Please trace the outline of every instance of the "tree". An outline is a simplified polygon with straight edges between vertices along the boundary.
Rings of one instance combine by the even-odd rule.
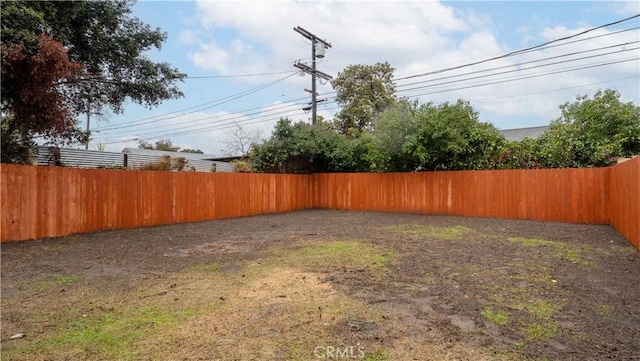
[[[178,152],[181,147],[173,145],[173,142],[169,139],[161,139],[152,144],[152,143],[141,140],[138,147],[140,149],[156,150],[161,151],[174,152]]]
[[[249,131],[237,124],[236,127],[232,129],[228,132],[229,140],[225,142],[226,148],[225,153],[231,156],[247,157],[253,148],[263,142],[261,134],[258,130]]]
[[[394,70],[388,62],[371,65],[350,65],[337,75],[332,84],[337,94],[336,99],[337,103],[343,107],[337,115],[336,127],[344,135],[356,136],[366,129],[370,129],[379,114],[396,101],[395,94],[395,85],[392,79]]]
[[[494,126],[480,121],[477,113],[466,100],[458,100],[455,104],[445,103],[438,105],[431,103],[420,105],[416,102],[401,101],[381,115],[374,132],[375,143],[382,156],[382,167],[384,171],[405,171],[487,169],[493,168],[497,157],[502,147],[506,142],[504,138]]]
[[[205,154],[204,153],[202,150],[198,149],[192,149],[188,148],[186,149],[182,149],[178,152],[185,153],[201,154]]]
[[[468,101],[459,100],[454,104],[447,102],[436,106],[430,103],[422,106],[418,112],[418,116],[420,125],[417,142],[420,150],[421,166],[424,170],[463,170],[492,169],[499,152],[506,142],[505,138],[492,124],[480,121],[478,113],[473,108]]]
[[[572,103],[568,102],[560,106],[562,116],[551,123],[550,128],[540,137],[541,157],[545,167],[575,167],[606,166],[614,163],[617,157],[629,157],[640,153],[640,107],[631,102],[626,103],[620,102],[620,93],[611,89],[599,91],[591,98],[585,95],[577,97],[576,101]]]
[[[59,85],[62,80],[69,84],[79,80],[83,73],[80,63],[70,61],[62,44],[45,35],[39,35],[35,51],[32,55],[23,44],[1,45],[2,61],[2,155],[2,162],[19,163],[29,163],[30,151],[35,145],[33,138],[38,134],[51,141],[65,140],[70,142],[86,140],[86,134],[77,128],[77,121],[69,100]]]
[[[373,132],[375,146],[381,156],[379,164],[383,171],[400,172],[408,172],[420,169],[421,165],[420,157],[416,153],[418,140],[417,136],[419,128],[417,113],[419,106],[418,101],[410,101],[403,99],[397,103],[386,109],[380,116],[378,120],[375,124],[375,129]]]
[[[84,65],[88,73],[83,87],[76,89],[76,104],[84,112],[87,106],[86,100],[90,98],[91,108],[97,109],[105,105],[110,106],[115,113],[121,113],[124,102],[128,99],[136,103],[150,107],[158,105],[161,101],[179,97],[183,95],[174,83],[186,76],[166,63],[154,63],[144,56],[144,52],[153,48],[160,49],[167,35],[159,29],[153,29],[136,18],[131,16],[131,7],[135,1],[127,0],[113,0],[109,1],[61,1],[57,2],[35,1],[10,1],[3,5],[2,14],[3,21],[2,34],[2,44],[30,43],[35,34],[47,34],[67,47],[70,60]],[[85,92],[91,88],[90,94]]]
[[[58,94],[58,114],[65,113],[65,119],[70,119],[81,113],[95,112],[108,105],[115,113],[121,113],[126,99],[150,108],[165,100],[183,96],[175,84],[185,76],[167,63],[154,63],[144,56],[144,52],[152,48],[160,48],[167,35],[158,29],[153,29],[130,15],[133,2],[128,0],[108,1],[4,1],[1,8],[2,24],[1,36],[2,46],[2,78],[1,87],[3,119],[3,140],[6,131],[7,138],[15,141],[22,140],[22,145],[32,142],[33,137],[41,135],[49,138],[75,140],[67,137],[57,128],[53,130],[43,124],[46,132],[41,129],[31,129],[29,123],[23,124],[25,117],[16,115],[17,108],[15,100],[34,89],[45,90],[49,96],[46,101],[52,101],[54,93]],[[34,74],[34,68],[28,68],[27,61],[49,64],[49,68],[39,67],[40,71],[51,71],[30,80],[31,84],[21,80]],[[42,105],[28,109],[30,119],[49,116]],[[76,136],[79,130],[67,120],[65,130]],[[82,71],[69,68],[69,64],[81,67]],[[21,144],[9,143],[12,149],[19,148]],[[13,129],[23,129],[19,135]],[[61,74],[61,69],[69,72]]]
[[[253,169],[258,172],[279,173],[306,173],[331,172],[369,171],[373,168],[368,162],[368,149],[372,148],[372,142],[368,141],[366,137],[354,139],[348,139],[326,126],[321,124],[313,125],[301,122],[292,125],[289,119],[284,118],[279,121],[270,139],[260,145],[255,147],[252,156]]]

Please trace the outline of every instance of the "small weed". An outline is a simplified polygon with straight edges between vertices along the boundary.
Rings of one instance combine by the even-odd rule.
[[[550,284],[557,284],[557,280],[548,275],[544,275],[538,279],[543,283]]]
[[[392,226],[383,228],[383,230],[391,231],[391,232],[410,235],[443,239],[448,240],[461,239],[466,234],[473,230],[467,227],[462,226],[446,227],[426,226],[414,224],[404,224],[402,225]]]
[[[547,322],[545,323],[536,323],[522,329],[523,333],[531,340],[547,340],[555,336],[559,332],[558,328],[556,324],[552,322]]]
[[[76,282],[82,279],[82,276],[73,275],[68,276],[56,276],[54,279],[36,281],[32,286],[37,290],[42,291],[50,289],[59,286],[71,284]]]
[[[513,346],[515,347],[513,348],[519,349],[523,349],[525,346],[524,342],[520,341],[516,342]]]
[[[507,313],[502,311],[498,311],[496,312],[488,309],[481,312],[481,315],[494,323],[499,325],[503,325],[509,322],[509,317]]]

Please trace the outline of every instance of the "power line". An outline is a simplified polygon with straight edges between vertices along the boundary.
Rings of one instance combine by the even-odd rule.
[[[540,73],[530,76],[504,80],[499,80],[492,82],[480,84],[475,84],[457,88],[440,90],[424,94],[414,95],[415,96],[425,95],[470,88],[495,84],[540,76],[555,74],[568,71],[573,71],[618,63],[620,62],[611,62],[607,63],[604,63],[569,69],[564,69],[549,73]],[[519,50],[511,53],[525,54],[525,52],[534,51],[545,49],[543,45],[557,42],[580,35],[593,30],[632,19],[640,16],[640,14],[635,16],[615,22],[603,25],[596,28],[590,29],[579,34],[572,35],[568,37],[557,39],[537,46]],[[459,79],[455,81],[432,85],[430,86],[444,86],[471,80],[469,79]],[[577,55],[573,53],[538,60],[517,64],[516,65],[538,62],[555,58],[562,57],[560,56]],[[586,40],[587,39],[579,39],[573,41],[560,44],[556,44],[551,46],[546,46],[547,49],[552,47],[563,46],[568,44]],[[461,68],[461,67],[474,65],[480,62],[474,62],[458,67],[443,69],[437,72],[442,72]],[[424,88],[426,87],[419,87],[397,91],[400,93]],[[451,77],[458,77],[464,75],[468,75],[485,71],[488,71],[486,70],[475,72],[471,72]],[[420,84],[434,81],[434,79],[413,83],[411,84]],[[543,66],[548,66],[550,64],[531,67],[521,70],[528,70]],[[612,33],[591,37],[589,39],[612,35]],[[486,62],[504,57],[505,56],[497,57],[481,61]],[[637,28],[630,29],[626,29],[615,32],[618,33],[629,31]],[[241,118],[255,114],[255,113],[251,114],[244,114],[236,118]],[[269,115],[270,120],[279,113]],[[600,50],[598,49],[590,50],[576,53],[583,53],[590,51]],[[574,59],[571,61],[588,59],[588,57],[580,59]],[[329,92],[322,95],[335,94],[335,92]],[[185,132],[189,134],[199,130]],[[407,78],[407,77],[394,79],[395,80],[399,80]],[[288,111],[284,113],[279,114],[288,114],[292,111]],[[331,103],[335,103],[335,101],[330,101],[325,104]],[[280,108],[288,107],[291,105],[285,105]],[[627,59],[626,61],[631,61],[635,59]],[[495,76],[502,73],[490,75]],[[199,127],[201,125],[194,125],[195,127]],[[258,109],[262,107],[252,108],[253,109]],[[402,86],[406,86],[409,84],[404,84]],[[212,117],[202,119],[209,119],[214,117]],[[175,125],[166,125],[170,127]],[[305,98],[295,99],[300,100]],[[223,124],[218,124],[219,126]],[[261,117],[257,119],[263,118]]]
[[[176,111],[168,114],[176,114],[171,116],[150,117],[141,119],[146,121],[135,120],[129,123],[138,123],[136,124],[129,124],[105,127],[96,129],[96,131],[121,129],[138,126],[140,125],[154,123],[159,121],[173,119],[178,117],[203,111],[204,110],[209,109],[215,106],[221,105],[259,91],[274,85],[298,73],[294,73],[276,80],[242,92],[219,99],[210,102],[184,109],[180,111]],[[189,112],[183,113],[184,110],[194,109],[195,108],[200,108]],[[200,107],[204,105],[208,106],[201,108]]]
[[[272,109],[267,113],[244,114],[240,116],[222,118],[211,124],[207,125],[195,124],[189,127],[183,127],[179,129],[183,131],[168,133],[166,131],[146,133],[142,133],[141,139],[150,139],[170,135],[175,136],[191,134],[198,132],[207,131],[220,130],[235,126],[239,124],[246,125],[260,123],[282,117],[292,115],[301,114],[296,108],[285,112],[279,111],[274,113]],[[571,71],[581,70],[614,64],[636,60],[640,59],[637,57],[615,61],[563,69],[549,72],[533,74],[527,76],[504,79],[451,88],[442,89],[420,94],[414,94],[411,96],[421,96],[448,92],[457,90],[473,88],[510,82],[543,76],[546,76]],[[261,114],[259,117],[245,120],[238,120],[249,116]],[[339,109],[339,107],[326,108],[326,110]],[[399,92],[405,92],[416,89],[407,89]],[[331,101],[327,103],[335,103],[335,101]],[[457,82],[451,82],[452,85]]]
[[[157,119],[158,121],[166,119],[170,119],[178,117],[185,114],[180,114],[173,117],[166,118],[166,115],[177,114],[183,111],[192,109],[226,99],[234,96],[230,96],[224,98],[198,105],[162,115],[140,119],[129,123],[134,123],[149,119]],[[543,48],[548,48],[567,45],[568,44],[591,39],[602,37],[633,30],[639,27],[634,27],[636,28],[624,29],[611,33],[599,35],[583,39],[580,39],[560,44],[545,47]],[[108,130],[125,128],[120,126],[107,126],[96,130]],[[405,79],[409,77],[395,78],[394,81]],[[335,92],[329,92],[321,94],[326,95],[335,94]],[[132,124],[131,126],[143,125],[147,123],[139,123],[137,124]],[[299,98],[292,100],[286,100],[289,101],[297,101],[304,98]],[[548,43],[560,41],[562,39],[557,39]],[[526,49],[523,49],[518,52],[524,53]],[[597,28],[605,27],[609,25],[603,25]],[[204,110],[203,108],[194,112],[193,113]],[[447,69],[445,69],[437,72],[444,72]],[[626,21],[625,19],[618,21],[621,22]],[[462,66],[468,66],[471,64],[466,64]],[[541,61],[545,59],[541,59],[536,61]],[[524,62],[517,65],[525,64]],[[542,48],[535,50],[541,50]],[[405,87],[406,85],[400,85]],[[238,110],[241,112],[244,110]],[[588,31],[593,29],[589,29]],[[253,108],[249,110],[255,109]]]
[[[472,66],[508,57],[525,53],[537,49],[541,48],[547,45],[577,37],[596,30],[614,25],[640,17],[640,13],[633,16],[606,24],[588,29],[578,33],[560,38],[545,42],[544,43],[521,49],[509,52],[505,54],[474,62],[429,72],[418,74],[397,79],[395,80],[402,80],[431,75]]]
[[[275,114],[267,114],[259,117],[238,122],[237,120],[239,117],[224,119],[222,123],[203,127],[199,125],[194,125],[198,129],[186,130],[175,133],[165,133],[158,135],[151,136],[151,132],[148,139],[159,137],[163,135],[169,135],[178,136],[196,133],[197,132],[227,129],[239,124],[246,125],[260,123],[291,114],[301,114],[296,110],[291,110],[287,112],[279,112]],[[415,94],[412,96],[418,96],[435,94],[453,91],[462,89],[466,89],[492,85],[526,79],[543,76],[547,76],[569,71],[581,70],[614,64],[636,60],[640,59],[637,57],[622,60],[596,64],[561,70],[535,74],[527,76],[500,80],[476,84],[460,87],[437,90],[431,92],[420,94]],[[338,107],[333,107],[326,110],[340,109]]]
[[[640,49],[640,47],[635,47],[622,50],[593,55],[574,59],[570,59],[543,64],[529,67],[510,70],[496,73],[470,77],[450,82],[439,83],[421,86],[419,87],[404,89],[404,91],[429,87],[432,87],[440,85],[446,85],[451,83],[460,82],[499,75],[524,71],[561,64],[604,56],[626,52]],[[401,85],[399,87],[428,83],[434,81],[450,78],[460,77],[466,75],[480,73],[505,68],[509,68],[513,66],[531,63],[532,62],[526,62],[524,63],[499,67],[462,74],[445,77],[419,82],[410,83]],[[554,59],[562,56],[554,56],[546,59]],[[566,54],[570,56],[574,54]]]
[[[289,70],[286,71],[280,71],[272,72],[258,73],[240,74],[222,75],[200,76],[187,76],[183,79],[206,79],[229,78],[235,78],[252,77],[283,74],[293,73],[295,71]]]
[[[640,60],[640,57],[634,57],[621,60],[614,61],[603,63],[589,65],[575,68],[553,71],[546,73],[539,73],[527,76],[520,77],[503,80],[499,80],[491,82],[478,84],[459,87],[425,93],[417,94],[413,94],[414,97],[419,96],[429,95],[436,94],[458,90],[468,89],[473,88],[504,83],[513,81],[533,78],[537,77],[557,74],[569,71],[583,70],[603,66],[617,64],[636,60]],[[403,90],[406,91],[415,90],[423,87],[409,89]]]
[[[269,109],[267,114],[260,110],[252,113],[230,117],[225,117],[211,116],[182,122],[174,124],[168,124],[159,127],[181,127],[175,130],[183,130],[193,128],[200,129],[201,124],[193,124],[185,128],[180,125],[180,123],[192,123],[217,118],[221,118],[213,123],[217,123],[262,114],[261,118],[279,116],[286,114],[290,114],[291,110],[281,113],[280,109],[288,108],[292,106],[301,105],[299,104],[283,104],[275,108]],[[542,73],[537,73],[529,76],[503,79],[489,82],[470,84],[460,87],[434,91],[426,94],[432,94],[489,85],[542,76],[590,68],[618,63],[620,62],[606,62],[604,63],[590,64],[586,66],[560,69],[552,72]],[[398,93],[404,93],[420,89],[453,85],[471,80],[488,77],[494,77],[500,75],[517,71],[525,71],[557,64],[557,62],[552,64],[545,64],[534,67],[523,68],[516,70],[462,79],[446,82],[398,90]],[[149,133],[143,133],[145,136],[155,134],[170,134],[165,132],[172,130],[164,130],[162,131],[156,131]],[[335,99],[325,104],[335,103]],[[636,58],[631,58],[623,61],[630,61]],[[607,54],[601,54],[595,56],[609,55]],[[428,83],[429,81],[419,82],[422,83]],[[584,60],[585,58],[572,60]],[[627,49],[626,51],[638,49]],[[414,96],[425,95],[425,94],[414,95]],[[260,109],[263,107],[253,108]]]

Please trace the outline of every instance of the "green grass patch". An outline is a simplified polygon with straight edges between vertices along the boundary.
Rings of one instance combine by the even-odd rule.
[[[596,307],[595,309],[597,314],[603,317],[607,317],[613,314],[615,310],[615,308],[612,304],[606,303],[599,303]]]
[[[517,243],[523,246],[528,247],[550,246],[557,247],[563,247],[564,244],[560,242],[543,239],[532,238],[516,237],[511,237],[507,240],[513,243]]]
[[[575,263],[582,263],[586,262],[582,258],[578,253],[578,252],[572,249],[568,249],[563,252],[562,256],[568,260]]]
[[[640,256],[640,248],[635,248],[634,246],[630,245],[628,246],[614,246],[610,247],[611,250],[616,253],[625,254],[636,254]]]
[[[495,311],[487,309],[481,312],[481,315],[487,319],[498,325],[503,325],[508,323],[509,321],[509,316],[506,312],[502,311]]]
[[[17,354],[33,354],[66,355],[72,358],[83,358],[88,351],[103,358],[123,360],[133,360],[138,358],[138,354],[133,344],[150,336],[156,335],[166,329],[182,323],[198,315],[202,310],[197,311],[193,309],[174,309],[155,304],[152,306],[130,307],[118,312],[101,313],[89,316],[82,316],[58,327],[55,335],[46,338],[32,345],[16,349],[11,352]]]
[[[557,280],[556,280],[549,275],[541,275],[543,276],[539,277],[539,281],[546,284],[557,284]]]
[[[303,247],[284,254],[281,260],[284,264],[296,267],[315,268],[324,266],[334,268],[343,266],[347,267],[366,268],[375,273],[379,273],[383,271],[389,263],[395,259],[395,253],[377,246],[365,244],[357,241],[335,241],[331,242],[324,242]]]
[[[525,247],[536,247],[547,246],[555,248],[557,250],[553,255],[558,258],[564,259],[570,262],[586,265],[591,263],[585,260],[584,260],[580,253],[582,252],[570,247],[565,243],[543,239],[530,238],[516,237],[511,237],[507,240]]]
[[[385,349],[380,348],[371,353],[365,351],[365,355],[363,359],[361,360],[368,361],[384,361],[388,360],[388,355]],[[354,352],[354,356],[359,356],[358,352]]]
[[[57,276],[51,279],[44,280],[40,280],[33,283],[33,288],[40,291],[48,290],[55,287],[71,284],[79,281],[83,278],[81,276],[73,275],[69,275],[67,276]]]
[[[525,304],[525,309],[531,314],[541,319],[546,320],[550,319],[551,317],[561,309],[561,305],[555,305],[551,304],[546,301],[542,300],[534,302]]]
[[[533,340],[548,340],[558,334],[559,330],[558,326],[552,322],[547,322],[543,323],[535,323],[521,329],[528,339]]]
[[[186,271],[191,272],[215,272],[219,271],[220,267],[220,263],[216,262],[211,262],[213,263],[203,263],[192,265],[186,268]]]
[[[461,226],[446,227],[428,226],[413,224],[403,224],[395,226],[387,227],[382,229],[388,231],[395,233],[410,235],[415,236],[435,238],[449,240],[461,239],[466,234],[472,231],[472,229],[467,227]]]

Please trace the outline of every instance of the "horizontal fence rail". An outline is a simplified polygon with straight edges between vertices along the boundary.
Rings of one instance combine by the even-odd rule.
[[[354,173],[298,175],[100,170],[37,166],[0,165],[1,197],[1,242],[60,236],[75,233],[227,218],[317,208],[491,217],[594,224],[611,224],[634,245],[640,249],[640,156],[611,168],[392,173]]]

